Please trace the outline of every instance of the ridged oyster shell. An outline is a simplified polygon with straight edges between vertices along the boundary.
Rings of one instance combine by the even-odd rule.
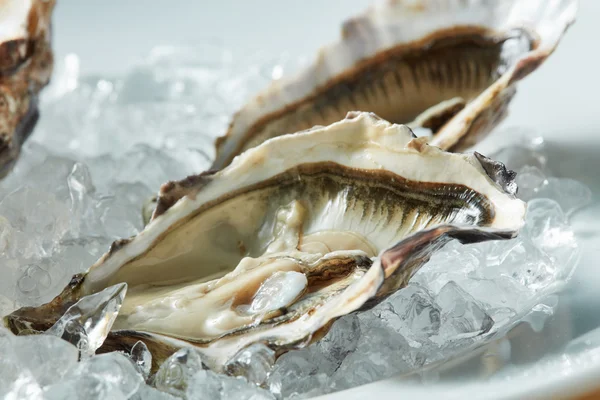
[[[320,50],[314,62],[291,79],[276,81],[250,101],[234,116],[227,134],[216,141],[217,155],[212,168],[219,169],[229,164],[234,156],[272,137],[338,121],[350,111],[372,111],[388,121],[426,127],[433,131],[431,143],[445,150],[458,151],[469,147],[490,131],[506,114],[508,105],[515,92],[515,84],[540,66],[554,50],[565,32],[575,19],[577,0],[432,0],[410,1],[388,0],[379,3],[360,16],[344,23],[341,40]]]
[[[116,283],[127,282],[128,291],[116,321],[101,351],[126,350],[142,339],[153,353],[154,368],[179,347],[194,344],[206,357],[206,363],[219,372],[231,357],[251,344],[262,343],[280,353],[309,344],[325,333],[337,317],[372,306],[403,286],[437,249],[453,238],[465,243],[514,237],[524,222],[525,204],[515,197],[514,173],[482,156],[447,153],[416,138],[408,127],[392,124],[368,113],[350,113],[346,119],[331,125],[269,140],[237,157],[231,165],[218,172],[210,172],[163,185],[153,219],[138,236],[113,243],[111,250],[84,274],[75,276],[66,289],[52,302],[37,308],[22,308],[4,319],[14,332],[48,329],[71,303],[86,295],[96,293]]]
[[[0,177],[6,176],[17,158],[22,144],[31,133],[39,117],[38,106],[38,93],[49,82],[53,66],[53,59],[50,40],[51,14],[55,4],[55,0],[0,0]]]

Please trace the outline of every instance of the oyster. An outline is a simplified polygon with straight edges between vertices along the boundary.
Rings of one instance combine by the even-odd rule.
[[[346,119],[331,125],[269,140],[237,157],[229,167],[163,185],[152,220],[138,236],[117,242],[85,275],[75,276],[67,288],[50,303],[36,308],[22,308],[5,318],[6,325],[15,332],[48,329],[71,303],[82,297],[126,281],[128,293],[102,351],[126,350],[142,339],[153,354],[154,368],[179,347],[194,344],[206,357],[206,364],[218,371],[239,351],[255,343],[266,344],[279,354],[318,339],[337,317],[371,306],[403,286],[432,253],[451,239],[470,242],[514,237],[524,222],[525,204],[515,197],[514,173],[482,156],[447,153],[414,137],[409,127],[391,124],[368,113],[349,113]]]
[[[17,158],[22,144],[33,130],[39,115],[37,105],[39,92],[49,81],[53,65],[53,59],[50,41],[50,24],[51,14],[55,4],[55,0],[0,0],[0,177],[6,176]]]
[[[217,153],[213,168],[219,169],[229,164],[234,156],[272,137],[338,121],[349,111],[370,111],[389,121],[425,127],[432,130],[431,143],[445,150],[458,151],[469,147],[492,129],[504,116],[515,91],[515,83],[536,69],[554,50],[568,27],[574,21],[577,5],[576,0],[467,0],[418,0],[408,1],[388,0],[368,10],[365,14],[344,23],[341,40],[322,49],[313,63],[288,81],[277,81],[245,105],[234,117],[226,135],[216,140]]]

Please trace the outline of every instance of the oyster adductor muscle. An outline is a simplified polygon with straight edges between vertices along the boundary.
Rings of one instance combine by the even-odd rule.
[[[138,236],[118,242],[84,274],[78,277],[52,302],[37,308],[23,308],[5,318],[13,332],[24,328],[45,331],[70,303],[120,282],[126,282],[129,290],[103,350],[124,349],[143,339],[159,363],[178,347],[194,345],[206,356],[207,364],[219,371],[235,353],[254,343],[263,343],[280,353],[306,345],[322,336],[337,317],[372,306],[407,284],[411,276],[428,260],[432,253],[453,238],[465,243],[514,237],[524,222],[525,204],[514,197],[513,174],[502,166],[480,155],[452,154],[426,144],[423,138],[416,138],[407,126],[392,124],[369,113],[350,113],[347,118],[331,125],[271,139],[237,157],[229,167],[163,185],[152,220]]]

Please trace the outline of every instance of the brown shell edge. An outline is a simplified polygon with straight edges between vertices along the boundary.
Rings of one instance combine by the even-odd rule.
[[[213,179],[213,175],[217,173],[217,170],[209,170],[196,175],[191,175],[180,181],[169,181],[161,186],[157,201],[156,207],[152,215],[152,221],[167,211],[182,198],[186,196],[193,199],[196,193],[209,183]]]
[[[81,296],[81,287],[85,278],[85,274],[76,274],[72,278],[63,291],[48,303],[35,307],[23,307],[4,317],[3,320],[4,325],[16,335],[31,333],[40,333],[49,329],[65,312],[69,307],[78,301]]]

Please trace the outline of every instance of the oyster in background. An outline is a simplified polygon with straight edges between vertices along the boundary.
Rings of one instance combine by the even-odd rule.
[[[39,117],[38,106],[38,94],[49,81],[53,66],[53,59],[51,45],[51,14],[55,4],[55,0],[0,0],[0,177],[6,176],[17,158],[22,144],[31,133]]]
[[[341,40],[321,50],[312,64],[289,80],[277,81],[245,105],[234,117],[227,134],[216,141],[217,155],[212,168],[219,169],[229,164],[236,155],[273,137],[339,121],[347,112],[356,110],[373,112],[388,121],[430,128],[433,135],[431,143],[445,150],[458,151],[469,147],[490,131],[504,116],[515,89],[516,82],[535,70],[554,50],[576,16],[577,0],[519,0],[485,1],[432,0],[406,1],[386,0],[369,9],[365,14],[346,22],[343,26]]]
[[[447,153],[416,138],[408,127],[391,124],[369,113],[349,113],[346,119],[334,124],[270,140],[236,158],[230,166],[218,172],[209,172],[163,185],[152,220],[138,236],[119,241],[85,274],[76,276],[62,293],[45,306],[21,308],[5,318],[6,325],[15,333],[48,330],[76,300],[125,281],[129,288],[112,330],[100,351],[127,350],[141,339],[153,354],[154,369],[180,347],[195,345],[206,357],[206,365],[221,372],[227,361],[249,346],[261,342],[279,355],[291,349],[302,347],[321,337],[339,316],[372,306],[403,287],[432,254],[452,238],[464,243],[514,237],[524,223],[525,203],[515,198],[514,173],[482,156]]]

